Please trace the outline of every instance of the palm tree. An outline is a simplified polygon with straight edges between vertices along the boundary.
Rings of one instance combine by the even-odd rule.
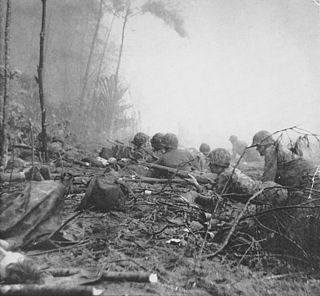
[[[7,0],[6,15],[5,23],[4,56],[4,69],[3,90],[2,113],[2,118],[0,136],[1,145],[0,146],[0,150],[1,166],[5,167],[6,156],[7,152],[7,138],[6,134],[7,114],[7,104],[8,98],[9,78],[10,80],[9,73],[10,69],[9,68],[9,44],[10,34],[11,12],[11,0]]]
[[[46,0],[41,0],[42,2],[42,19],[41,23],[40,42],[39,64],[37,69],[38,73],[37,81],[39,86],[39,94],[41,113],[41,125],[42,129],[41,133],[42,149],[45,155],[45,160],[48,161],[47,139],[46,126],[46,113],[45,102],[44,89],[43,82],[44,60],[44,51],[45,45],[44,47],[45,37],[45,32],[46,10]]]

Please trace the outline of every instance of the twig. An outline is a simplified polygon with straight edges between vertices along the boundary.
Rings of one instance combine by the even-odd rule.
[[[62,225],[49,236],[49,240],[50,239],[63,228],[70,222],[78,216],[84,212],[82,211],[80,211],[78,212],[65,221]]]
[[[320,6],[320,1],[318,0],[312,0],[316,6],[317,5],[319,8]]]
[[[301,276],[305,275],[305,273],[301,272],[297,272],[295,273],[291,273],[276,275],[274,275],[263,278],[265,280],[283,279],[289,277],[299,277],[300,280]]]
[[[34,173],[35,169],[34,162],[34,137],[32,123],[30,117],[29,120],[29,124],[31,136],[32,152],[32,169],[31,176],[30,180],[33,180],[34,178]],[[40,152],[39,154],[41,154]]]
[[[255,241],[253,239],[250,245],[247,249],[244,254],[239,261],[237,265],[237,267],[239,267],[241,263],[249,251],[254,245]]]
[[[48,250],[36,253],[29,253],[26,255],[31,256],[37,256],[51,253],[64,251],[66,250],[73,249],[78,247],[82,247],[86,246],[89,242],[89,240],[85,240],[76,244],[68,246],[55,249]]]
[[[311,188],[310,187],[310,192],[308,198],[309,199],[311,199],[311,196],[315,181],[315,179],[316,175],[320,173],[320,165],[318,165],[316,169],[314,175],[313,173]]]
[[[253,200],[258,196],[265,190],[263,189],[261,189],[252,196],[247,202],[242,210],[233,223],[233,224],[230,231],[224,241],[221,247],[215,252],[211,254],[205,256],[205,258],[209,259],[214,257],[222,251],[223,251],[226,246],[228,245],[229,241],[235,230],[235,229],[239,222],[241,218],[244,214],[246,212],[247,208],[251,202]]]
[[[11,189],[12,179],[13,172],[14,168],[14,160],[15,160],[14,156],[15,152],[13,147],[12,152],[12,165],[10,174],[9,185],[9,189]]]
[[[273,208],[256,213],[249,215],[246,216],[241,218],[241,220],[243,220],[254,217],[260,216],[273,212],[282,210],[295,209],[311,209],[320,208],[320,205],[310,206],[304,206],[301,204],[298,205],[288,206],[279,207],[275,208]]]
[[[259,221],[259,220],[255,218],[256,222],[263,228],[280,236],[284,238],[290,242],[298,248],[303,254],[308,261],[308,257],[309,257],[305,250],[299,244],[283,234],[266,226]]]
[[[200,249],[198,257],[201,259],[198,261],[201,261],[202,254],[205,247],[211,223],[212,220],[216,212],[217,211],[221,201],[223,200],[221,196],[216,193],[215,193],[217,196],[217,201],[215,207],[211,213],[211,216],[209,220],[208,226],[206,230],[203,242]]]

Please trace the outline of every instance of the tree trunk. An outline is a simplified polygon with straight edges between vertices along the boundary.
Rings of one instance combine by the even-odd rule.
[[[85,42],[89,26],[89,12],[88,10],[85,16],[85,24],[82,28],[81,26],[82,31],[81,40],[79,48],[80,54],[80,58],[78,71],[79,75],[79,84],[77,96],[78,95],[80,99],[80,97],[82,89],[81,87],[82,83],[82,71],[84,67],[85,61]]]
[[[4,4],[5,3],[1,0],[0,1],[0,118],[2,119],[2,112],[3,96],[3,92],[4,84],[3,86],[4,80],[4,53],[3,32],[3,21],[5,13]],[[1,125],[2,120],[0,120],[0,127]]]
[[[82,89],[79,102],[81,108],[85,96],[88,82],[91,64],[95,46],[96,40],[97,38],[100,25],[101,17],[102,19],[102,14],[103,0],[100,0],[99,15],[98,20],[96,25],[94,34],[91,45],[88,59],[86,67],[85,75],[84,76]]]
[[[5,169],[6,163],[5,165],[7,154],[6,156],[7,150],[7,138],[6,134],[7,124],[7,109],[9,78],[10,80],[9,73],[9,46],[10,32],[11,10],[11,0],[7,0],[6,16],[5,25],[5,29],[4,52],[4,72],[3,95],[2,115],[1,130],[1,143],[0,152],[1,164]]]
[[[115,16],[114,13],[111,20],[111,21],[106,38],[102,54],[100,59],[99,66],[97,74],[93,92],[92,97],[92,102],[96,97],[97,93],[97,89],[99,82],[103,64],[108,45],[109,44],[109,40],[112,29]]]
[[[102,69],[103,62],[105,57],[107,47],[108,47],[110,35],[112,30],[114,20],[115,16],[114,14],[113,14],[111,22],[109,28],[106,38],[103,50],[100,61],[98,70],[97,77],[95,85],[97,86],[101,73]]]
[[[46,126],[46,112],[45,103],[44,88],[43,84],[44,60],[44,50],[45,32],[46,10],[46,0],[41,0],[42,2],[42,20],[41,24],[40,41],[39,64],[37,71],[38,69],[38,76],[39,94],[41,113],[41,125],[42,129],[41,133],[42,147],[42,151],[44,152],[45,156],[45,160],[48,161],[47,139]]]
[[[111,97],[112,102],[116,101],[117,100],[118,92],[118,85],[119,73],[122,57],[124,42],[125,34],[125,30],[129,15],[130,11],[130,6],[128,6],[125,14],[122,27],[121,40],[119,52],[118,60],[114,78],[114,84],[112,94],[112,99]],[[110,122],[109,133],[109,137],[113,137],[115,119],[115,115],[113,112]]]
[[[120,67],[122,56],[124,43],[125,33],[125,29],[128,19],[128,18],[130,11],[130,6],[129,6],[126,11],[126,12],[123,23],[122,28],[121,42],[119,52],[118,61],[115,73],[115,93],[117,93],[118,83],[118,79]]]

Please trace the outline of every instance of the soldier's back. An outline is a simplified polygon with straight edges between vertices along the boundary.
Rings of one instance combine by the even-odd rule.
[[[178,168],[185,171],[191,171],[193,158],[190,152],[186,150],[174,149],[163,154],[158,163],[158,164],[174,168]]]

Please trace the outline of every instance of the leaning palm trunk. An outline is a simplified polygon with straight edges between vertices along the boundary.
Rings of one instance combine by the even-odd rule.
[[[99,80],[101,73],[103,64],[109,43],[110,36],[113,26],[113,24],[115,16],[114,13],[111,21],[106,38],[103,50],[99,64],[99,65],[95,87],[96,87],[99,81]]]
[[[84,76],[83,81],[82,89],[79,102],[81,108],[86,93],[89,77],[92,60],[96,42],[98,36],[98,32],[100,27],[100,23],[102,16],[102,14],[103,0],[101,0],[100,3],[99,11],[99,15],[95,29],[95,30],[91,45],[88,59]]]
[[[42,130],[41,134],[42,146],[42,151],[44,152],[45,156],[45,160],[48,161],[47,139],[46,126],[46,115],[45,100],[43,82],[44,59],[44,51],[45,31],[46,9],[46,0],[41,0],[42,2],[42,19],[40,37],[40,52],[39,57],[38,76],[37,80],[39,87],[39,94],[41,113],[41,124]]]
[[[128,7],[126,11],[126,12],[123,23],[122,28],[121,42],[119,52],[118,60],[116,69],[115,74],[115,86],[114,90],[116,96],[117,93],[118,79],[120,68],[122,57],[124,42],[125,34],[125,30],[129,15],[130,11],[130,7]]]
[[[4,2],[1,0],[0,1],[0,118],[2,118],[2,112],[3,94],[3,87],[4,89],[3,82],[4,64],[4,57],[3,53],[4,53],[3,34],[3,22],[5,11],[4,6]],[[1,125],[1,120],[0,122],[0,127]]]
[[[6,167],[7,149],[7,138],[6,134],[7,110],[8,92],[9,84],[9,46],[10,32],[11,10],[11,0],[7,0],[6,18],[5,25],[5,31],[4,54],[4,74],[3,93],[2,116],[1,128],[0,137],[1,137],[0,142],[1,140],[0,150],[1,166]]]
[[[125,36],[125,32],[126,24],[127,24],[130,11],[130,6],[129,6],[126,11],[123,22],[122,29],[121,40],[117,65],[114,77],[114,84],[111,99],[112,103],[113,102],[119,101],[120,98],[119,93],[119,89],[118,84],[120,67],[122,58],[123,49]],[[115,124],[115,116],[114,114],[111,118],[110,122],[109,131],[109,137],[113,137],[114,128]]]

